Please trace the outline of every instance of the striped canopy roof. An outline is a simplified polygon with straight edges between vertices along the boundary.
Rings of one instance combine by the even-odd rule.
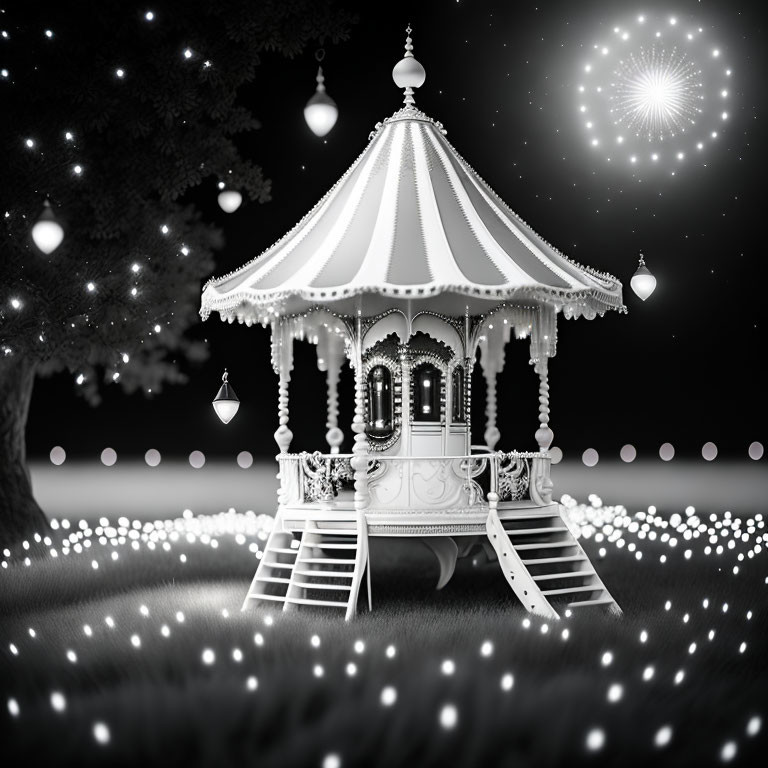
[[[428,309],[455,316],[484,313],[501,303],[546,302],[569,316],[593,317],[609,309],[623,309],[621,283],[614,277],[574,263],[547,242],[509,208],[451,146],[441,125],[411,105],[405,107],[377,126],[365,150],[327,194],[291,231],[266,251],[231,274],[209,281],[203,290],[201,315],[205,318],[214,310],[224,319],[251,322],[275,313],[292,314],[320,305],[336,313],[372,315],[409,301],[413,309]]]

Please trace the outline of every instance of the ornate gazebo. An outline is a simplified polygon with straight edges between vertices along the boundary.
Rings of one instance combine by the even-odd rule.
[[[527,610],[554,619],[563,611],[599,605],[620,611],[552,499],[549,449],[554,435],[549,426],[548,361],[556,352],[557,316],[592,319],[610,309],[624,311],[619,280],[569,260],[514,213],[452,147],[441,124],[414,107],[413,90],[423,84],[426,73],[413,56],[410,36],[404,58],[393,70],[394,82],[405,90],[405,106],[375,128],[364,151],[322,200],[281,240],[235,272],[209,282],[203,290],[201,316],[217,311],[222,320],[272,327],[272,365],[279,378],[279,499],[274,525],[243,607],[255,599],[281,605],[284,610],[304,605],[342,608],[348,620],[355,614],[364,577],[371,608],[368,537],[419,537],[436,553],[441,567],[438,589],[449,581],[457,559],[479,548],[498,562],[511,588]],[[497,450],[500,433],[496,426],[496,376],[503,369],[505,344],[513,337],[530,343],[530,360],[538,377],[538,426],[535,451]],[[302,338],[316,345],[320,370],[327,371],[327,452],[290,453],[289,384],[293,367],[293,341]],[[351,454],[339,453],[344,437],[338,426],[337,383],[345,359],[355,376],[354,448]],[[470,438],[471,374],[478,352],[487,387],[485,446],[472,446]]]

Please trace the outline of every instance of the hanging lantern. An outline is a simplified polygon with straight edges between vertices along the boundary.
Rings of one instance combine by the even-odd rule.
[[[228,382],[228,374],[226,368],[222,377],[222,384],[213,402],[213,406],[216,413],[220,420],[225,424],[229,423],[236,414],[240,406],[240,402],[233,389]]]
[[[223,182],[219,182],[219,187],[220,191],[218,195],[218,203],[222,210],[227,213],[233,213],[239,208],[242,202],[242,194],[236,190],[226,188]]]
[[[43,210],[32,228],[31,232],[33,241],[39,250],[46,254],[52,253],[60,244],[64,237],[64,230],[54,214],[49,201],[45,199]]]
[[[649,298],[654,291],[656,286],[656,279],[646,266],[642,252],[639,258],[639,265],[630,282],[631,287],[635,294],[643,301]]]
[[[338,116],[338,109],[335,102],[326,92],[322,67],[318,66],[316,93],[309,99],[304,109],[305,120],[314,134],[319,137],[327,135],[336,123]],[[321,48],[316,54],[317,61],[321,62],[324,57],[324,52]]]

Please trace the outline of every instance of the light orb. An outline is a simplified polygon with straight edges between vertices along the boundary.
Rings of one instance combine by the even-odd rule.
[[[33,241],[39,250],[45,254],[50,254],[57,249],[63,240],[64,236],[64,232],[63,228],[55,216],[49,201],[45,200],[43,206],[43,210],[32,228],[31,232]]]
[[[639,264],[637,269],[630,280],[630,284],[633,291],[642,301],[646,301],[656,289],[656,279],[648,269],[645,263],[642,252],[639,257]]]
[[[239,191],[231,189],[224,189],[218,193],[218,204],[223,211],[227,213],[233,213],[239,208],[242,203],[242,195]]]
[[[338,118],[338,109],[336,103],[326,92],[322,67],[319,67],[316,79],[317,83],[316,91],[307,103],[304,109],[304,116],[308,126],[317,137],[325,137],[334,126]]]

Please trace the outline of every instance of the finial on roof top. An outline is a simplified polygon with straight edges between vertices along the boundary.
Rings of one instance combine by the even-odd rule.
[[[404,89],[405,96],[404,103],[409,106],[415,103],[413,96],[413,89],[422,86],[426,78],[426,73],[424,67],[414,58],[412,40],[410,36],[412,30],[409,24],[405,32],[407,33],[404,58],[399,61],[393,69],[393,79],[397,87]]]

